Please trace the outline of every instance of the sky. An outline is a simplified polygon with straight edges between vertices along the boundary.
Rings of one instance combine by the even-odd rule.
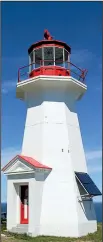
[[[25,120],[26,118],[26,106],[24,102],[16,98],[16,88],[18,68],[27,64],[28,64],[28,49],[31,44],[43,39],[43,33],[44,29],[48,29],[54,38],[65,42],[71,46],[71,62],[84,69],[88,69],[88,74],[86,78],[86,83],[88,88],[86,93],[82,99],[78,102],[76,106],[79,119],[82,137],[87,162],[88,172],[100,190],[102,191],[102,141],[101,137],[102,127],[102,109],[101,111],[102,103],[102,35],[102,2],[2,2],[2,78],[2,145],[2,167],[17,154],[21,152]],[[2,173],[2,202],[6,202],[6,178]],[[97,197],[96,201],[101,201],[101,197]]]

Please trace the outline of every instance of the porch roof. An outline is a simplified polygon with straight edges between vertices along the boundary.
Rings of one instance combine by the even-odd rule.
[[[17,159],[23,160],[27,163],[31,165],[35,168],[48,169],[50,169],[51,171],[52,168],[42,164],[36,160],[34,158],[22,155],[18,155],[16,156],[2,168],[3,173],[12,163],[13,165],[13,162]]]

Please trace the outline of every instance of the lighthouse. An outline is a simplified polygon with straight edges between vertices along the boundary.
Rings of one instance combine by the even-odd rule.
[[[78,118],[76,111],[76,101],[82,101],[83,96],[87,90],[86,79],[87,71],[78,67],[70,61],[71,51],[71,47],[67,44],[61,41],[55,40],[46,29],[44,32],[44,39],[31,45],[28,50],[29,61],[29,65],[19,68],[18,73],[18,80],[16,88],[16,94],[17,98],[26,103],[27,110],[21,154],[17,154],[2,170],[7,176],[7,230],[13,232],[22,233],[26,233],[31,236],[45,235],[46,236],[80,237],[97,231],[97,224],[93,202],[93,197],[101,194],[101,193],[90,177],[88,173],[80,129]]]

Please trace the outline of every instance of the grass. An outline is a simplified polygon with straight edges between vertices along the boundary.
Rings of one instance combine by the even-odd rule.
[[[94,234],[89,234],[86,236],[79,238],[68,238],[58,237],[44,236],[40,236],[33,238],[34,237],[30,237],[25,234],[23,235],[11,233],[5,231],[5,225],[3,224],[1,228],[1,233],[2,233],[6,235],[6,237],[1,240],[4,242],[28,242],[26,241],[35,242],[73,242],[71,241],[80,242],[86,242],[84,241],[91,242],[102,242],[102,223],[98,223],[98,227],[97,232],[93,233]],[[8,240],[7,238],[8,236]]]

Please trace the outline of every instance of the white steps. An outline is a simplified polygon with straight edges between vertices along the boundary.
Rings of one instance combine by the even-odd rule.
[[[17,226],[12,228],[11,232],[16,233],[22,234],[26,233],[27,235],[28,231],[28,224],[18,224]]]

